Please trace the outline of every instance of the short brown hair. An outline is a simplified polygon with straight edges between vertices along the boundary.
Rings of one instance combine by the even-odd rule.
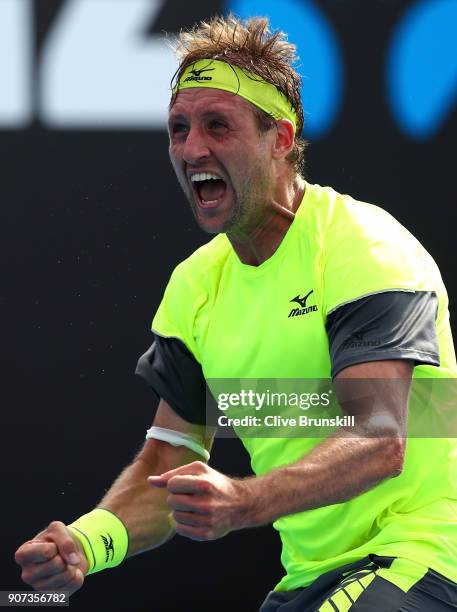
[[[181,31],[176,40],[171,43],[180,63],[179,67],[172,80],[172,88],[178,83],[185,69],[190,65],[202,59],[217,59],[233,64],[244,70],[254,73],[273,85],[284,94],[291,104],[297,115],[297,127],[294,147],[287,159],[295,171],[304,174],[304,155],[307,143],[301,136],[303,128],[303,109],[301,99],[301,77],[293,67],[297,60],[295,45],[288,42],[285,34],[279,31],[272,33],[269,28],[269,19],[264,17],[254,17],[242,22],[231,14],[227,17],[217,16],[194,26],[191,30]],[[275,126],[275,120],[262,110],[256,107],[254,113],[261,133]]]

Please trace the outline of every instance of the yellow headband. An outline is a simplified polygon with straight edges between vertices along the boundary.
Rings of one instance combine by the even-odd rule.
[[[276,120],[287,119],[291,121],[296,132],[297,122],[297,116],[290,103],[284,95],[273,85],[261,79],[258,75],[245,71],[234,65],[219,60],[208,59],[195,62],[185,69],[174,92],[189,88],[202,87],[220,89],[241,96],[270,115]]]

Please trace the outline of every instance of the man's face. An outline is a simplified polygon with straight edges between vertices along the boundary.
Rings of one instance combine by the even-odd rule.
[[[236,234],[250,231],[263,221],[269,203],[274,199],[274,177],[271,153],[275,135],[275,129],[260,135],[256,119],[248,102],[236,95],[218,89],[192,88],[180,92],[169,113],[170,158],[180,184],[190,203],[197,221],[202,229],[210,233],[229,232]]]

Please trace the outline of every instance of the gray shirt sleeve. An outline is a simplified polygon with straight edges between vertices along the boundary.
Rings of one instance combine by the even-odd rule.
[[[405,359],[412,360],[417,364],[426,364],[439,366],[439,351],[435,325],[438,303],[435,292],[415,292],[389,291],[364,297],[339,307],[328,315],[326,326],[328,336],[333,378],[343,368],[362,362],[393,359]]]
[[[206,385],[201,366],[182,341],[176,338],[167,338],[154,334],[155,341],[147,351],[139,359],[135,373],[146,381],[158,398],[162,398],[186,421],[196,424],[206,424],[206,418],[205,404],[206,398]]]

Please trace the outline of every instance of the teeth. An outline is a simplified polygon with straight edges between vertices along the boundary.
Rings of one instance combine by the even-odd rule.
[[[196,173],[191,176],[191,181],[194,182],[209,180],[213,179],[214,180],[220,180],[221,177],[217,176],[216,174],[210,173]]]

